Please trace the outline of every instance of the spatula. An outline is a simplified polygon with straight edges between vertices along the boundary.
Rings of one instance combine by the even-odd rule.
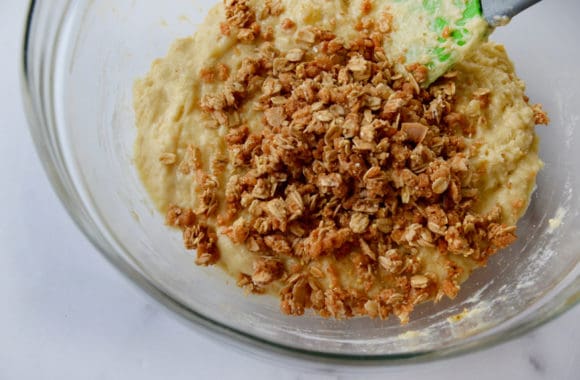
[[[426,86],[434,81],[450,69],[453,64],[461,60],[467,55],[498,26],[507,24],[512,17],[541,0],[389,0],[390,5],[393,16],[393,28],[388,39],[388,48],[395,56],[404,57],[405,65],[419,64],[427,68],[427,75],[420,85]]]

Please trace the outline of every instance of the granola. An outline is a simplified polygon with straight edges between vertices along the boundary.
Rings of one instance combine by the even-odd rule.
[[[283,313],[301,315],[310,309],[324,317],[344,318],[363,315],[384,319],[394,314],[405,324],[416,304],[455,295],[471,270],[486,263],[490,256],[517,240],[515,223],[525,209],[539,164],[533,123],[546,124],[549,119],[540,105],[528,105],[521,82],[513,79],[513,67],[500,46],[487,43],[479,54],[425,89],[420,85],[427,79],[427,68],[417,65],[406,66],[384,49],[393,18],[379,2],[368,0],[355,1],[344,11],[340,2],[316,0],[306,3],[286,1],[226,0],[211,12],[200,33],[217,39],[215,49],[198,38],[180,41],[152,77],[135,86],[139,133],[137,146],[147,145],[151,150],[139,149],[135,158],[149,192],[166,214],[166,224],[182,230],[185,248],[197,250],[197,265],[224,264],[248,293],[277,292]],[[177,117],[169,103],[158,103],[162,93],[188,87],[194,95],[175,93],[187,103],[178,107]],[[515,118],[504,117],[499,101],[512,97],[514,105],[506,112],[521,113],[523,122],[513,125]],[[510,134],[522,134],[515,143]],[[228,246],[221,242],[220,236],[229,240]],[[168,136],[159,138],[159,129]]]

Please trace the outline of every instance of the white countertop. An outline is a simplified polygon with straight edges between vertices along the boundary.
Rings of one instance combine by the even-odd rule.
[[[26,9],[26,1],[0,0],[0,109],[0,150],[4,158],[0,162],[1,183],[0,190],[0,293],[0,379],[141,379],[278,379],[342,379],[355,378],[337,373],[308,373],[300,368],[291,369],[255,359],[199,334],[135,287],[101,257],[74,225],[55,196],[39,163],[30,138],[22,108],[18,70],[21,39]],[[477,353],[436,363],[392,368],[379,373],[365,375],[369,379],[401,378],[417,380],[426,379],[432,380],[461,378],[478,379],[580,379],[580,306],[565,315],[520,339]]]

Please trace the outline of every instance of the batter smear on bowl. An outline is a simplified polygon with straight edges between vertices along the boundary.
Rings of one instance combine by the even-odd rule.
[[[516,222],[526,209],[541,164],[534,127],[549,122],[540,105],[530,105],[503,46],[484,41],[478,51],[425,89],[426,69],[419,65],[409,65],[386,49],[392,25],[390,9],[379,1],[332,0],[284,1],[228,0],[212,9],[194,37],[177,40],[166,57],[155,61],[148,75],[135,83],[134,102],[138,131],[134,159],[143,182],[156,206],[166,215],[166,224],[182,230],[185,247],[196,251],[198,265],[220,264],[247,292],[278,294],[284,314],[301,315],[309,308],[322,316],[340,318],[364,315],[385,318],[394,313],[404,324],[417,303],[456,296],[461,283],[493,254],[516,241]]]

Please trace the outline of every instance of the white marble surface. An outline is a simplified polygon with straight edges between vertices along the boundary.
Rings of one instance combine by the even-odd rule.
[[[260,379],[345,379],[354,377],[338,373],[308,373],[300,368],[292,369],[261,361],[213,341],[191,329],[133,286],[101,257],[73,224],[53,193],[35,154],[22,110],[18,72],[20,46],[26,6],[22,0],[0,0],[0,148],[3,158],[0,162],[0,302],[0,379],[162,379],[209,379],[213,378]],[[471,380],[484,379],[580,379],[580,306],[532,333],[514,341],[482,352],[431,364],[400,367],[364,376],[369,379],[397,378],[434,380],[467,377]]]

